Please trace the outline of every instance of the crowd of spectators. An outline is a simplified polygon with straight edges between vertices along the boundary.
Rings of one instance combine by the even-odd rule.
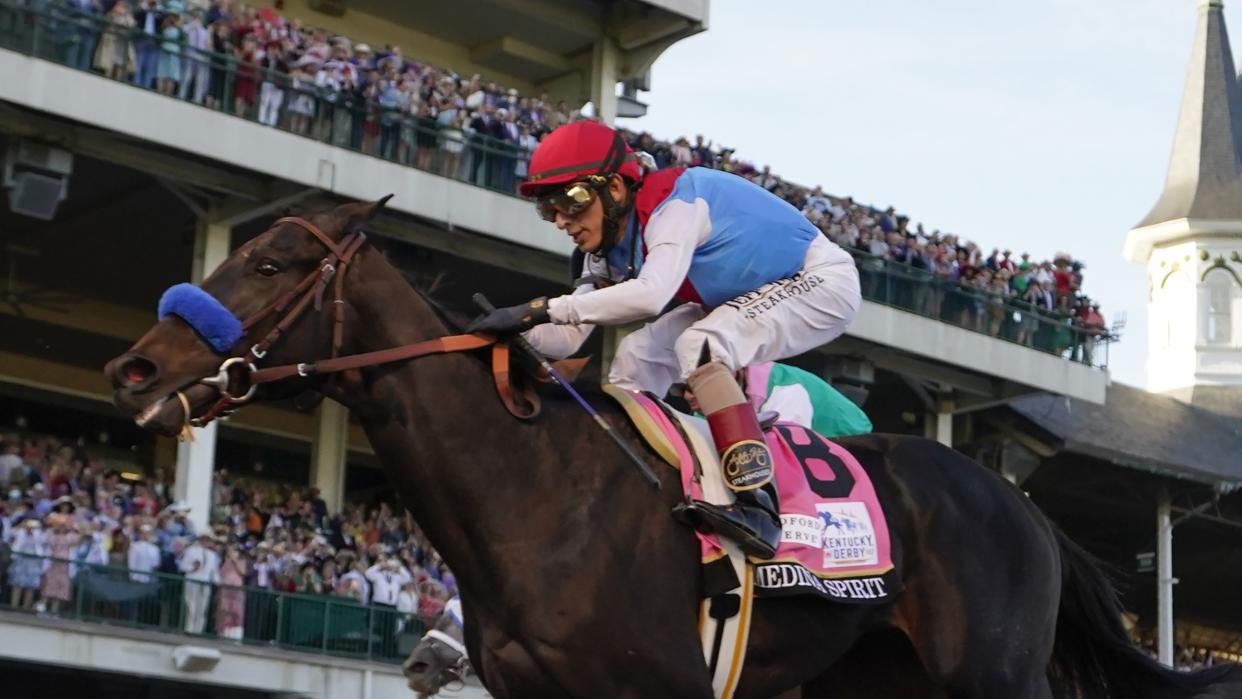
[[[258,8],[229,0],[139,0],[135,9],[125,0],[40,0],[50,6],[63,3],[81,13],[106,17],[114,29],[101,32],[98,22],[66,21],[52,29],[61,36],[65,62],[276,126],[462,180],[510,192],[527,176],[527,158],[546,133],[582,115],[563,100],[553,104],[548,95],[522,96],[517,89],[407,58],[395,44],[377,51],[365,43],[304,25],[300,18],[283,16],[275,7]],[[989,256],[977,244],[915,224],[891,207],[883,210],[797,184],[736,157],[732,148],[716,147],[702,136],[663,141],[647,133],[625,132],[632,148],[651,154],[657,167],[711,167],[743,176],[795,205],[828,237],[855,254],[859,262],[864,296],[979,331],[1090,363],[1098,340],[1110,336],[1097,304],[1081,292],[1083,264],[1064,252],[1041,262],[994,248]]]
[[[671,143],[659,141],[647,133],[626,132],[631,147],[652,154],[657,167],[709,167],[735,173],[786,200],[801,211],[825,236],[853,253],[858,261],[864,297],[902,307],[977,331],[1060,354],[1068,352],[1073,359],[1092,363],[1095,343],[1109,332],[1097,303],[1082,293],[1084,264],[1066,253],[1057,253],[1051,260],[1033,261],[1029,252],[1016,256],[1008,249],[993,248],[988,256],[976,243],[936,230],[928,231],[891,207],[884,210],[825,193],[821,187],[807,188],[782,179],[765,166],[761,169],[735,158],[732,148],[715,149],[699,134],[692,146],[684,136]]]
[[[454,578],[408,516],[396,514],[388,503],[349,506],[334,515],[314,488],[294,488],[230,478],[224,470],[215,471],[210,528],[196,532],[183,502],[170,501],[170,486],[160,478],[129,480],[81,447],[49,437],[7,434],[0,437],[0,481],[6,494],[0,505],[0,583],[7,593],[0,602],[13,608],[54,615],[75,602],[75,592],[87,589],[114,602],[119,617],[139,623],[164,623],[183,627],[186,632],[249,640],[274,637],[275,592],[332,597],[334,604],[367,605],[384,611],[385,635],[410,634],[435,621],[456,586]],[[85,575],[108,584],[86,584]],[[180,584],[170,594],[169,581]]]
[[[365,43],[305,25],[300,18],[286,18],[274,7],[259,8],[226,0],[139,0],[133,7],[128,0],[33,0],[32,4],[73,9],[55,16],[47,32],[59,38],[61,57],[69,65],[256,120],[261,123],[511,193],[526,174],[526,162],[543,135],[576,117],[566,101],[552,102],[547,94],[521,97],[516,89],[407,58],[398,45],[387,45],[378,50]]]

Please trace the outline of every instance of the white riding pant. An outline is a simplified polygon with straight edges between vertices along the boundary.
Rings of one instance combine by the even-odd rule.
[[[662,397],[674,383],[683,382],[699,364],[705,342],[712,360],[721,362],[734,371],[759,362],[775,361],[795,356],[828,343],[843,334],[861,305],[859,278],[852,256],[827,241],[818,239],[808,249],[803,270],[792,277],[773,282],[731,300],[708,312],[697,304],[683,304],[625,337],[620,343],[609,372],[608,382],[633,390],[648,390]]]

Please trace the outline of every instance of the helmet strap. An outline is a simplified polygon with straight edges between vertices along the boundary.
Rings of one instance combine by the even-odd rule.
[[[623,202],[617,202],[613,197],[609,187],[610,177],[601,177],[603,183],[594,185],[603,207],[602,245],[598,255],[604,258],[621,240],[622,236],[620,228],[622,219],[633,210],[634,202],[638,187],[637,182],[631,189]]]

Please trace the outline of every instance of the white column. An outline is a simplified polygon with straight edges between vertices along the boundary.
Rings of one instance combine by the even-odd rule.
[[[935,440],[946,446],[953,447],[953,413],[950,411],[941,411],[936,414],[936,429]]]
[[[212,476],[215,465],[215,453],[218,423],[213,423],[204,428],[193,428],[194,442],[178,442],[174,488],[175,498],[186,502],[191,509],[188,517],[198,531],[202,531],[210,522]],[[197,284],[226,259],[230,250],[230,226],[200,220],[197,226],[191,274],[192,281]]]
[[[321,497],[325,502],[330,513],[341,512],[344,502],[344,482],[349,425],[347,408],[325,397],[320,403],[316,413],[316,428],[312,442],[311,471],[310,477],[311,485],[319,489]]]
[[[210,520],[212,481],[215,457],[215,450],[218,422],[214,422],[203,428],[193,428],[195,442],[178,442],[175,476],[173,487],[174,498],[185,502],[191,508],[187,518],[194,526],[196,532],[200,532],[209,526]]]
[[[590,99],[594,106],[596,118],[608,125],[614,124],[617,113],[617,103],[616,88],[618,81],[620,50],[612,39],[607,37],[599,37],[593,46],[592,65],[590,80]]]
[[[1158,604],[1157,609],[1158,658],[1161,664],[1172,667],[1174,659],[1174,645],[1173,596],[1176,580],[1173,576],[1173,564],[1172,543],[1173,525],[1171,519],[1171,503],[1167,493],[1162,493],[1159,498],[1157,509],[1157,563],[1156,567]]]
[[[953,447],[953,417],[955,406],[950,392],[941,392],[934,397],[935,405],[930,407],[925,414],[924,429],[924,436],[929,439],[933,439],[949,447]]]

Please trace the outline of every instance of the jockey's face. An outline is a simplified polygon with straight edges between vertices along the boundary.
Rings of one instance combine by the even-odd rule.
[[[569,235],[578,249],[586,253],[598,253],[603,246],[604,209],[600,199],[597,195],[588,207],[581,212],[571,216],[557,212],[555,218],[555,225]],[[628,195],[627,188],[621,177],[613,176],[609,183],[609,191],[614,201],[623,202]],[[622,235],[627,223],[628,213],[620,221],[617,235]]]

